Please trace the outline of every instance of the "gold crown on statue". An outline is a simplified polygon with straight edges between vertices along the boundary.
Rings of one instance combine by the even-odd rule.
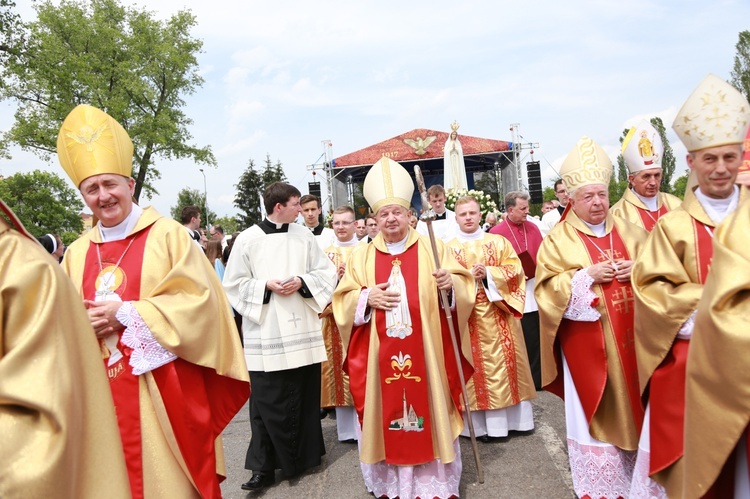
[[[398,163],[383,156],[379,161],[375,163],[366,176],[363,185],[363,194],[373,212],[377,213],[380,208],[394,204],[409,209],[414,189],[414,184],[406,169]]]
[[[623,141],[621,152],[626,165],[630,173],[634,174],[640,171],[655,168],[661,168],[664,148],[661,138],[657,130],[647,120],[642,120],[638,125],[631,128]]]
[[[563,162],[560,173],[565,186],[571,194],[578,188],[589,185],[608,185],[613,171],[612,163],[605,151],[591,138],[584,136],[579,140]]]
[[[452,131],[456,133],[460,126],[459,124],[455,119],[450,126]]]
[[[133,144],[124,128],[108,114],[92,106],[83,104],[74,108],[65,119],[58,134],[57,145],[58,157],[61,165],[77,188],[87,177],[107,173],[130,177],[132,173]]]
[[[692,152],[711,147],[743,143],[750,121],[750,106],[744,96],[734,87],[715,75],[709,74],[697,87],[685,102],[675,118],[672,127],[688,150]]]

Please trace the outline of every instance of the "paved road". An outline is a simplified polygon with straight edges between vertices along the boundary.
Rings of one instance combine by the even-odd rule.
[[[508,438],[488,444],[478,443],[485,476],[485,484],[478,484],[475,464],[469,439],[461,439],[463,470],[460,492],[463,499],[530,498],[560,498],[569,499],[574,497],[565,442],[564,406],[560,398],[541,391],[538,398],[533,401],[536,429],[528,433],[512,433]],[[261,492],[244,492],[239,486],[250,478],[250,472],[244,469],[244,459],[250,434],[247,405],[238,414],[224,432],[224,445],[228,476],[222,487],[223,496],[228,499],[289,499],[293,498],[372,499],[365,489],[360,471],[356,444],[338,443],[336,436],[336,422],[330,416],[322,421],[327,453],[321,466],[296,479],[284,480]]]

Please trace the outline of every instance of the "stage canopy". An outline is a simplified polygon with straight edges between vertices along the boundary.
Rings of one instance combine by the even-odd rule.
[[[345,185],[361,184],[372,165],[384,156],[402,164],[414,179],[413,165],[420,165],[427,186],[443,183],[444,161],[443,163],[444,146],[451,133],[419,128],[402,134],[354,152],[332,159],[332,171],[334,206],[347,203],[349,189]],[[469,190],[475,187],[475,174],[502,170],[512,162],[513,143],[505,141],[468,136],[459,133],[458,138],[462,146]],[[413,204],[418,207],[422,206],[416,189]]]
[[[404,163],[418,163],[426,176],[443,175],[443,154],[445,143],[449,138],[450,133],[420,128],[405,133],[354,152],[335,158],[332,163],[335,175],[339,178],[341,173],[352,175],[354,182],[361,182],[371,166],[384,156],[401,163],[412,173],[413,166]],[[512,143],[504,141],[469,136],[459,134],[458,138],[462,146],[468,178],[470,172],[492,170],[496,162],[500,162],[500,168],[508,162],[500,153],[506,152],[512,149]]]

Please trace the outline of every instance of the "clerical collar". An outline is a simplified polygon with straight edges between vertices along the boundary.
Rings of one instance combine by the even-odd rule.
[[[322,234],[325,227],[321,224],[319,224],[313,228],[308,227],[308,229],[310,229],[313,234],[313,235],[317,236]]]
[[[485,233],[480,227],[472,233],[467,233],[460,229],[459,230],[457,235],[460,242],[480,240],[484,237]]]
[[[649,211],[658,211],[658,194],[652,197],[646,197],[641,195],[631,188],[632,193],[647,207]]]
[[[126,238],[131,232],[136,225],[143,211],[141,207],[134,203],[133,202],[131,211],[120,224],[112,227],[104,227],[99,220],[98,226],[101,238],[103,242],[107,242],[118,241]]]
[[[337,237],[334,242],[334,246],[339,247],[350,247],[358,245],[360,241],[357,238],[355,234],[350,241],[340,241]]]
[[[396,255],[400,254],[404,252],[409,233],[407,231],[407,235],[401,240],[393,243],[385,242],[386,247],[391,255]]]
[[[558,212],[562,215],[564,211],[566,206],[564,206],[561,204],[556,207],[556,208]]]
[[[606,233],[606,219],[602,222],[598,224],[594,225],[589,223],[582,219],[581,219],[588,227],[594,234],[598,238],[603,237]]]
[[[717,224],[721,223],[730,213],[736,209],[739,199],[739,188],[736,184],[732,193],[729,197],[722,199],[712,198],[705,195],[699,187],[695,189],[694,194],[712,221]]]
[[[436,216],[435,220],[446,220],[447,210],[440,214],[436,214]]]
[[[278,233],[284,233],[288,232],[289,223],[277,223],[268,218],[266,218],[261,222],[257,225],[267,234]]]

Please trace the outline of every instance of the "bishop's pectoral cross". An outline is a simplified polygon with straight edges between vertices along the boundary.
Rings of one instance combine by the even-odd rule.
[[[625,286],[616,291],[613,296],[612,304],[618,312],[628,314],[631,310],[631,305],[634,301],[634,297],[632,293],[632,289],[628,286]]]
[[[303,319],[299,318],[296,318],[296,314],[294,313],[292,313],[292,317],[294,317],[287,322],[292,322],[295,328],[297,328],[297,321],[301,321]]]

